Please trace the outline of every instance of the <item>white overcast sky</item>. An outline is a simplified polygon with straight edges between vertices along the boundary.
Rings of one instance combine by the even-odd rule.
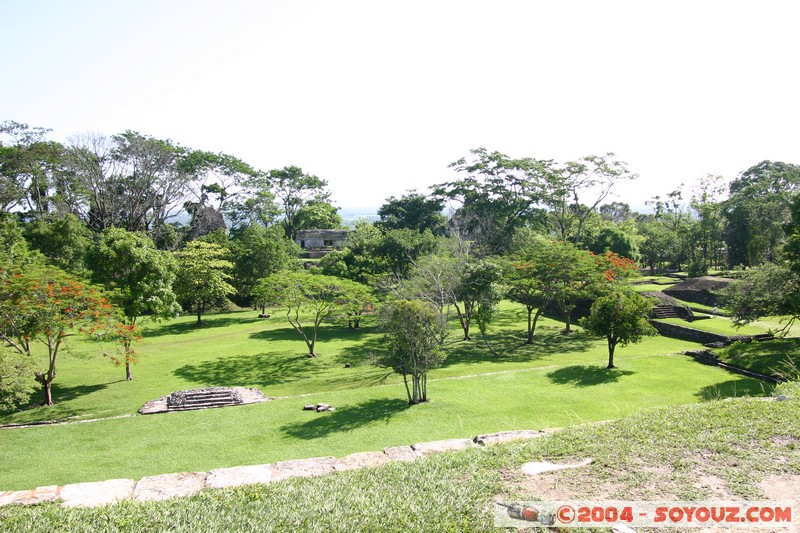
[[[764,159],[800,163],[800,41],[798,35],[800,1],[628,1],[542,1],[216,0],[0,0],[0,117],[52,129],[51,139],[63,141],[72,134],[93,131],[110,135],[130,129],[194,148],[233,154],[263,170],[294,164],[329,181],[334,203],[342,207],[378,207],[388,197],[456,178],[447,165],[479,146],[513,155],[562,161],[612,151],[641,176],[634,186],[619,190],[619,198],[634,205],[712,172],[730,178]]]

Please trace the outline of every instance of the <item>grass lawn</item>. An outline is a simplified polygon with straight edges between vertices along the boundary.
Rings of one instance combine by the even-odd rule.
[[[320,335],[318,358],[306,359],[304,343],[276,313],[270,320],[257,319],[254,312],[224,313],[207,317],[203,327],[195,327],[192,316],[148,327],[132,382],[123,381],[124,370],[114,366],[100,354],[101,344],[77,341],[60,362],[53,393],[57,406],[31,409],[2,417],[0,423],[70,418],[76,420],[131,415],[147,401],[177,390],[213,385],[258,387],[275,401],[231,408],[109,419],[84,423],[34,427],[0,431],[0,490],[12,490],[47,485],[198,470],[327,455],[337,456],[389,446],[519,428],[561,427],[591,421],[613,419],[667,405],[695,403],[726,396],[759,395],[769,391],[760,382],[696,363],[676,353],[697,345],[658,336],[617,351],[617,372],[603,370],[607,358],[605,341],[587,338],[581,332],[565,337],[558,322],[542,319],[533,345],[524,345],[524,313],[521,307],[504,302],[490,332],[490,340],[501,357],[492,356],[479,341],[460,342],[455,331],[447,347],[447,364],[429,375],[430,403],[408,408],[400,377],[369,364],[370,353],[380,348],[380,336],[369,326],[355,332],[338,325],[325,326]],[[320,414],[300,410],[303,404],[325,402],[338,407],[336,412]]]
[[[371,531],[493,531],[494,501],[574,500],[766,500],[771,480],[800,473],[800,452],[797,437],[800,432],[800,400],[782,402],[741,399],[650,410],[606,424],[574,427],[544,438],[442,454],[408,463],[399,463],[376,468],[223,490],[206,490],[193,497],[146,503],[127,501],[99,509],[59,509],[58,504],[0,508],[0,525],[8,531]],[[527,461],[573,462],[593,457],[591,466],[548,474],[548,483],[536,483],[522,475],[519,467]],[[554,496],[547,487],[555,487],[560,496]]]
[[[796,379],[800,376],[800,338],[784,338],[770,341],[745,343],[746,342],[738,342],[724,348],[714,351],[724,362],[768,375],[775,375],[787,378]]]
[[[746,325],[737,328],[729,318],[718,316],[708,319],[689,322],[678,318],[660,319],[664,322],[686,327],[717,334],[729,336],[756,335],[768,333],[769,329],[757,324]]]

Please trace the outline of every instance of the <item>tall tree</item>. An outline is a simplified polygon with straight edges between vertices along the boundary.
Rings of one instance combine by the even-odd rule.
[[[445,358],[445,354],[441,348],[446,334],[446,323],[434,307],[427,303],[417,300],[401,300],[384,305],[381,311],[381,322],[384,332],[384,345],[386,349],[377,359],[379,365],[393,368],[398,373],[402,375],[407,394],[408,403],[412,405],[428,401],[427,390],[427,375],[429,371],[441,365]],[[412,382],[409,388],[409,376]]]
[[[328,182],[314,175],[306,173],[298,166],[287,166],[281,169],[271,170],[267,176],[276,200],[282,211],[284,227],[287,237],[294,239],[296,232],[300,227],[299,213],[303,207],[315,203],[327,202],[331,194],[326,190]]]
[[[180,302],[194,311],[197,317],[197,325],[201,324],[203,313],[210,309],[224,305],[228,297],[237,291],[229,282],[231,278],[230,272],[234,264],[223,258],[226,253],[225,249],[216,244],[200,241],[193,241],[188,243],[184,249],[174,253],[177,260],[177,273],[173,288]]]
[[[731,266],[737,265],[752,266],[772,261],[778,257],[784,240],[783,226],[791,220],[790,205],[793,196],[800,192],[800,165],[779,162],[764,161],[746,170],[729,185],[730,196],[724,204],[722,212],[727,221],[727,228],[725,236],[729,256],[728,261]]]
[[[583,226],[587,219],[609,195],[613,187],[619,182],[636,179],[637,175],[631,172],[624,162],[614,159],[615,154],[609,153],[602,156],[591,155],[567,163],[561,168],[548,174],[545,201],[549,208],[550,218],[561,240],[572,242],[576,244],[581,243]],[[584,198],[587,194],[591,195],[589,201]]]
[[[589,315],[583,323],[585,328],[590,334],[605,337],[607,341],[608,351],[608,369],[614,369],[614,358],[616,347],[638,342],[645,336],[657,334],[655,330],[648,321],[648,313],[653,304],[634,291],[618,288],[611,293],[597,299],[593,304]]]
[[[92,273],[92,281],[106,286],[111,301],[119,308],[123,316],[122,323],[115,329],[124,352],[122,361],[125,367],[127,380],[132,380],[131,363],[131,343],[135,338],[135,326],[140,317],[144,316],[156,321],[176,316],[180,311],[176,296],[172,289],[177,267],[174,258],[167,252],[157,250],[149,237],[142,233],[133,233],[120,228],[109,228],[103,231],[87,255],[87,260]]]
[[[472,159],[463,158],[449,165],[458,172],[465,174],[464,178],[451,182],[440,184],[434,187],[434,198],[457,201],[461,206],[453,218],[453,223],[459,225],[459,231],[465,232],[471,239],[476,241],[478,250],[487,255],[507,252],[513,233],[518,227],[528,224],[540,224],[545,218],[544,210],[540,207],[547,185],[553,178],[554,173],[552,161],[529,158],[514,159],[499,152],[490,152],[483,148],[471,149]]]
[[[62,145],[45,139],[46,135],[50,130],[12,121],[0,122],[0,210],[10,211],[12,209],[25,212],[29,218],[43,219],[52,213],[62,209],[59,201],[63,183],[62,158],[64,149]]]
[[[299,267],[296,261],[300,251],[296,243],[286,238],[282,228],[275,226],[267,228],[260,224],[251,224],[235,231],[231,242],[234,260],[233,283],[237,291],[237,295],[243,304],[249,304],[252,300],[252,291],[260,279],[282,270],[293,270]]]
[[[387,199],[378,211],[379,221],[377,225],[386,230],[399,229],[409,229],[421,232],[428,230],[434,235],[441,236],[445,234],[447,221],[442,212],[445,201],[441,198],[433,198],[427,197],[412,190],[405,194],[399,199],[393,196]]]
[[[74,215],[68,214],[64,216],[54,216],[44,219],[39,219],[31,222],[25,226],[25,232],[26,238],[32,248],[41,252],[54,265],[66,271],[79,276],[85,275],[86,268],[85,261],[85,256],[91,244],[91,233],[85,224]]]
[[[181,163],[189,151],[166,140],[161,140],[132,131],[128,131],[110,138],[95,134],[88,134],[72,139],[65,158],[66,167],[75,177],[84,193],[82,199],[72,206],[72,211],[81,214],[90,227],[98,231],[110,227],[121,227],[131,231],[148,231],[158,239],[158,233],[168,220],[180,210],[190,190],[189,185],[196,177]]]

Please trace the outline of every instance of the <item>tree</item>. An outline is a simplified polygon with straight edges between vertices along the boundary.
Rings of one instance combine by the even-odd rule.
[[[174,253],[177,260],[177,274],[173,287],[178,299],[183,305],[193,309],[196,314],[198,326],[202,321],[202,314],[212,308],[224,305],[228,296],[235,293],[236,289],[228,282],[231,278],[229,271],[234,267],[231,262],[223,258],[226,251],[218,245],[201,241],[193,241],[188,243],[184,249]]]
[[[694,189],[691,204],[698,217],[698,221],[694,226],[693,240],[700,247],[702,263],[706,268],[709,264],[716,268],[720,268],[723,256],[725,223],[722,213],[722,206],[721,197],[724,191],[722,176],[709,175],[699,180]]]
[[[22,357],[18,354],[0,347],[0,412],[12,410],[28,401],[35,388],[36,383],[33,378],[35,367],[30,357]]]
[[[87,258],[94,282],[104,285],[109,291],[109,298],[121,312],[123,317],[121,324],[115,326],[116,338],[122,345],[124,352],[122,361],[126,369],[126,380],[132,380],[131,365],[134,360],[130,342],[136,338],[135,327],[139,318],[145,316],[157,321],[177,316],[180,310],[172,285],[175,279],[177,265],[170,253],[157,250],[149,237],[142,233],[133,233],[120,228],[108,228],[101,233],[96,244],[89,251]]]
[[[457,201],[461,206],[453,217],[453,223],[470,238],[476,241],[478,251],[486,255],[501,254],[508,250],[513,232],[519,227],[531,224],[542,224],[546,214],[539,204],[543,201],[547,183],[553,179],[553,161],[528,158],[514,159],[499,152],[489,152],[483,148],[470,150],[473,157],[470,162],[464,157],[449,166],[467,177],[452,182],[440,184],[434,187],[434,198]]]
[[[462,264],[458,284],[455,289],[455,299],[453,303],[457,313],[464,335],[464,340],[471,340],[470,333],[472,318],[477,318],[480,331],[485,341],[485,332],[486,326],[491,319],[494,307],[499,302],[501,295],[499,285],[501,278],[501,272],[499,266],[491,260],[470,258]]]
[[[414,191],[410,191],[399,198],[391,197],[379,208],[378,213],[380,219],[377,225],[385,230],[400,229],[408,229],[420,232],[428,230],[435,236],[444,236],[446,228],[446,219],[442,213],[444,202],[442,198],[429,198]]]
[[[641,257],[637,240],[638,236],[635,227],[630,223],[625,223],[615,224],[603,221],[599,221],[597,225],[590,228],[585,228],[583,234],[583,239],[585,247],[589,250],[597,254],[602,254],[609,251],[636,261],[640,259]]]
[[[330,276],[309,273],[308,271],[283,271],[268,276],[260,281],[253,292],[257,301],[269,306],[285,307],[288,322],[303,339],[308,349],[308,357],[317,357],[315,349],[320,323],[334,317],[345,305],[354,306],[354,295],[347,292],[351,285],[345,280]],[[309,314],[311,318],[311,326],[307,325],[302,322]]]
[[[337,211],[340,209],[325,201],[310,201],[300,208],[295,215],[295,231],[305,229],[337,229],[342,227],[343,220]]]
[[[54,265],[68,272],[78,275],[84,275],[86,270],[85,256],[91,244],[91,233],[84,223],[74,215],[68,214],[61,217],[52,217],[36,220],[26,225],[25,230],[26,239],[32,248],[41,252]]]
[[[64,148],[61,144],[45,140],[45,136],[51,130],[11,121],[0,122],[0,210],[10,211],[14,210],[24,212],[28,218],[41,219],[56,211],[63,211],[61,201],[67,194],[63,187],[65,183],[62,165]]]
[[[615,368],[613,361],[615,350],[618,345],[623,347],[630,343],[638,343],[644,336],[655,335],[656,331],[649,323],[647,319],[652,303],[633,291],[617,288],[613,293],[598,298],[593,304],[589,315],[585,320],[583,324],[587,332],[594,335],[606,337],[609,357],[607,368],[611,369]]]
[[[609,195],[614,185],[621,181],[637,179],[637,176],[629,171],[626,163],[613,159],[615,154],[609,152],[603,156],[590,155],[567,163],[561,168],[547,173],[546,192],[544,199],[550,210],[549,215],[561,240],[569,241],[575,244],[582,242],[582,229],[586,220]],[[589,204],[584,204],[579,197],[588,191],[594,195]]]
[[[442,346],[446,333],[446,323],[434,307],[427,303],[417,300],[401,300],[383,305],[380,315],[381,323],[385,332],[384,339],[385,350],[376,360],[382,366],[390,367],[403,376],[409,404],[413,405],[428,401],[427,392],[427,372],[441,365],[445,358]],[[412,383],[409,388],[409,377]]]
[[[779,333],[786,335],[795,321],[800,317],[800,196],[794,198],[790,206],[790,222],[784,227],[787,237],[785,252],[786,261],[779,263],[766,263],[747,270],[742,278],[730,283],[723,293],[723,304],[729,311],[736,325],[744,325],[766,316],[780,316],[787,319]]]
[[[0,339],[21,356],[32,357],[32,343],[39,341],[47,348],[47,370],[35,373],[35,380],[42,385],[45,405],[53,405],[51,386],[55,379],[58,356],[68,337],[78,332],[92,333],[108,329],[112,315],[112,307],[98,291],[70,277],[62,271],[51,267],[31,268],[24,270],[10,270],[0,267]]]
[[[73,138],[65,156],[65,170],[76,178],[81,194],[74,196],[70,211],[80,215],[93,230],[100,231],[109,227],[121,227],[131,231],[148,231],[156,239],[168,219],[177,213],[190,191],[190,184],[196,177],[181,163],[190,151],[167,140],[159,140],[130,130],[110,138],[95,133]]]
[[[527,327],[526,344],[532,344],[537,323],[540,316],[545,312],[546,308],[552,301],[553,295],[539,274],[539,265],[534,257],[527,258],[518,256],[511,263],[505,278],[509,286],[508,299],[521,304],[526,308],[527,316]]]
[[[783,227],[791,219],[790,206],[793,196],[800,192],[800,165],[779,162],[763,161],[745,171],[729,185],[730,196],[723,204],[722,214],[728,222],[725,237],[728,248],[728,261],[731,266],[737,265],[752,266],[775,260],[779,255],[785,237]]]
[[[252,292],[259,280],[269,275],[282,270],[292,270],[298,267],[296,259],[299,255],[300,250],[296,243],[286,238],[284,232],[280,227],[274,226],[267,228],[260,224],[252,224],[237,229],[234,233],[231,243],[234,266],[232,283],[235,287],[241,303],[251,304],[252,300]]]
[[[305,173],[300,167],[292,166],[287,166],[282,169],[271,170],[267,176],[276,200],[283,213],[283,223],[287,238],[294,239],[296,232],[300,227],[300,220],[298,216],[302,208],[310,204],[327,202],[331,194],[326,189],[328,182],[313,175]]]
[[[366,285],[350,280],[340,278],[339,282],[342,292],[339,303],[348,323],[348,328],[353,329],[360,329],[361,319],[365,312],[371,311],[375,303],[375,299],[371,289]]]

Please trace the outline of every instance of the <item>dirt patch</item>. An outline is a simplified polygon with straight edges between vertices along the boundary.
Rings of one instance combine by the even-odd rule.
[[[728,485],[726,481],[716,476],[707,474],[700,474],[697,479],[697,486],[708,493],[708,499],[721,500],[733,500],[737,498],[737,496],[730,492]]]
[[[800,474],[784,474],[769,476],[762,481],[759,486],[766,496],[766,499],[778,501],[796,501],[800,500]]]
[[[574,470],[566,470],[529,476],[517,472],[501,471],[501,475],[509,484],[509,492],[516,492],[524,499],[558,500],[579,499],[613,499],[620,487],[616,484],[610,481],[599,483],[595,481],[584,470],[580,471]]]

